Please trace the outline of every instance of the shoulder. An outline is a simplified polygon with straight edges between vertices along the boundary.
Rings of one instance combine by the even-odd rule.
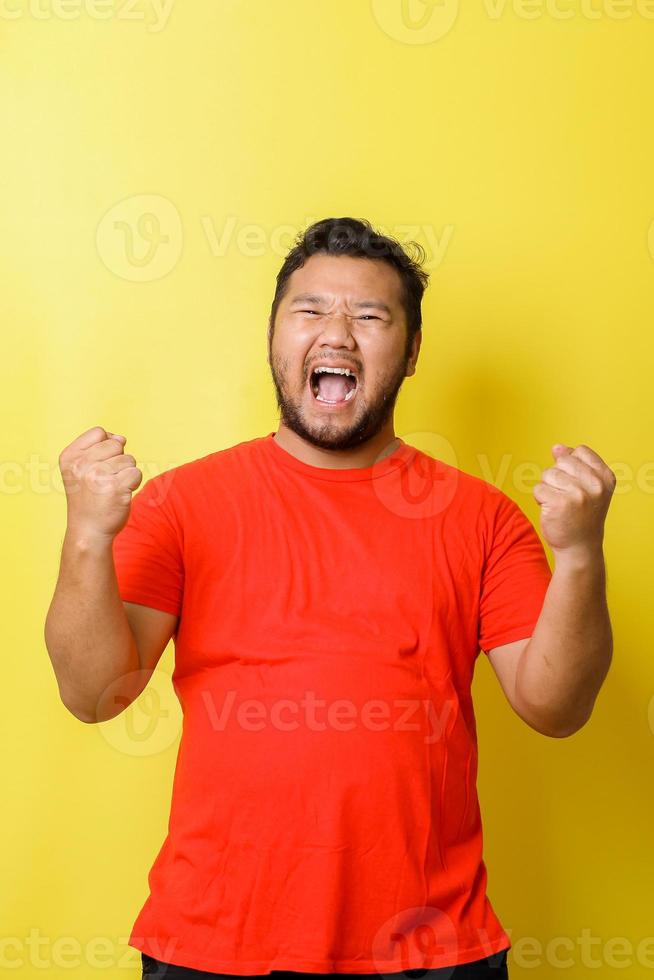
[[[256,437],[192,459],[145,478],[141,488],[148,494],[155,496],[161,501],[165,497],[172,506],[189,498],[202,497],[204,491],[215,492],[217,486],[224,485],[222,481],[228,481],[231,474],[235,478],[258,458],[262,448],[263,437]]]
[[[493,547],[501,544],[504,538],[526,530],[531,523],[522,507],[504,490],[480,476],[471,473],[442,459],[433,457],[412,446],[415,453],[409,459],[409,472],[406,477],[406,487],[402,492],[411,498],[425,501],[423,506],[441,529],[440,534],[456,539],[470,550],[486,553]],[[427,489],[423,481],[429,481]]]
[[[208,474],[212,475],[217,471],[224,473],[232,469],[237,469],[251,464],[256,461],[265,450],[266,437],[255,437],[212,452],[184,463],[177,467],[179,481],[191,481],[199,479]]]
[[[491,516],[504,511],[513,511],[519,508],[515,501],[499,487],[480,476],[473,474],[442,459],[434,457],[411,445],[412,454],[409,463],[415,469],[416,475],[428,480],[451,502],[457,505],[455,509],[464,508],[470,510],[481,511]]]

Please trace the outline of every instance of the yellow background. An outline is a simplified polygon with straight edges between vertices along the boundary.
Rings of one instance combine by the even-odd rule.
[[[20,977],[48,977],[139,976],[138,956],[124,941],[146,896],[146,875],[165,834],[180,720],[169,684],[172,643],[141,703],[107,724],[84,726],[62,707],[43,638],[43,624],[55,582],[66,514],[56,460],[63,446],[95,423],[123,434],[145,477],[278,427],[265,355],[265,332],[274,279],[292,235],[319,217],[353,215],[427,247],[432,279],[424,300],[424,336],[417,374],[405,383],[396,412],[396,433],[414,444],[503,487],[540,527],[528,465],[550,466],[552,443],[589,444],[615,469],[618,481],[605,536],[615,659],[589,725],[568,740],[538,736],[513,714],[487,661],[481,656],[474,683],[480,743],[479,784],[491,900],[512,941],[510,977],[648,977],[654,964],[652,816],[654,724],[652,657],[652,312],[654,289],[653,12],[645,1],[435,3],[396,1],[178,0],[166,11],[153,3],[4,0],[0,14],[0,91],[4,362],[2,475],[4,635],[1,969]]]

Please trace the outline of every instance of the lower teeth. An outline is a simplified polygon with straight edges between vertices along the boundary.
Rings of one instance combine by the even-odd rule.
[[[328,398],[323,398],[322,395],[316,395],[316,402],[325,402],[326,405],[340,405],[340,402],[336,401],[332,401]],[[353,398],[356,388],[352,388],[347,394],[341,401],[349,402],[350,398]]]
[[[328,404],[337,404],[341,402],[326,399],[319,395],[316,395],[316,400],[322,401]],[[354,395],[356,388],[354,388],[346,395],[343,401],[347,401],[351,399]]]

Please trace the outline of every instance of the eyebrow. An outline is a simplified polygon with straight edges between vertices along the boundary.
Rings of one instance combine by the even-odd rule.
[[[377,308],[391,314],[392,312],[389,306],[382,301],[374,299],[368,299],[354,302],[352,306],[357,309],[366,308]],[[327,298],[323,296],[306,293],[295,295],[291,301],[291,306],[300,303],[311,303],[320,304],[326,302]]]

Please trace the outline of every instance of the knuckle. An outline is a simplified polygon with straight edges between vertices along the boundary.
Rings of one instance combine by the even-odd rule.
[[[101,476],[104,470],[103,466],[102,461],[95,461],[87,468],[86,473],[87,477],[91,480],[96,480],[100,474]]]
[[[92,437],[92,441],[91,445],[95,445],[101,442],[106,438],[107,434],[104,428],[100,426],[93,426],[80,436],[78,442],[84,437],[88,446],[88,437]]]
[[[94,490],[105,486],[111,482],[112,474],[108,472],[105,468],[100,465],[96,465],[88,470],[87,475],[87,485]]]

